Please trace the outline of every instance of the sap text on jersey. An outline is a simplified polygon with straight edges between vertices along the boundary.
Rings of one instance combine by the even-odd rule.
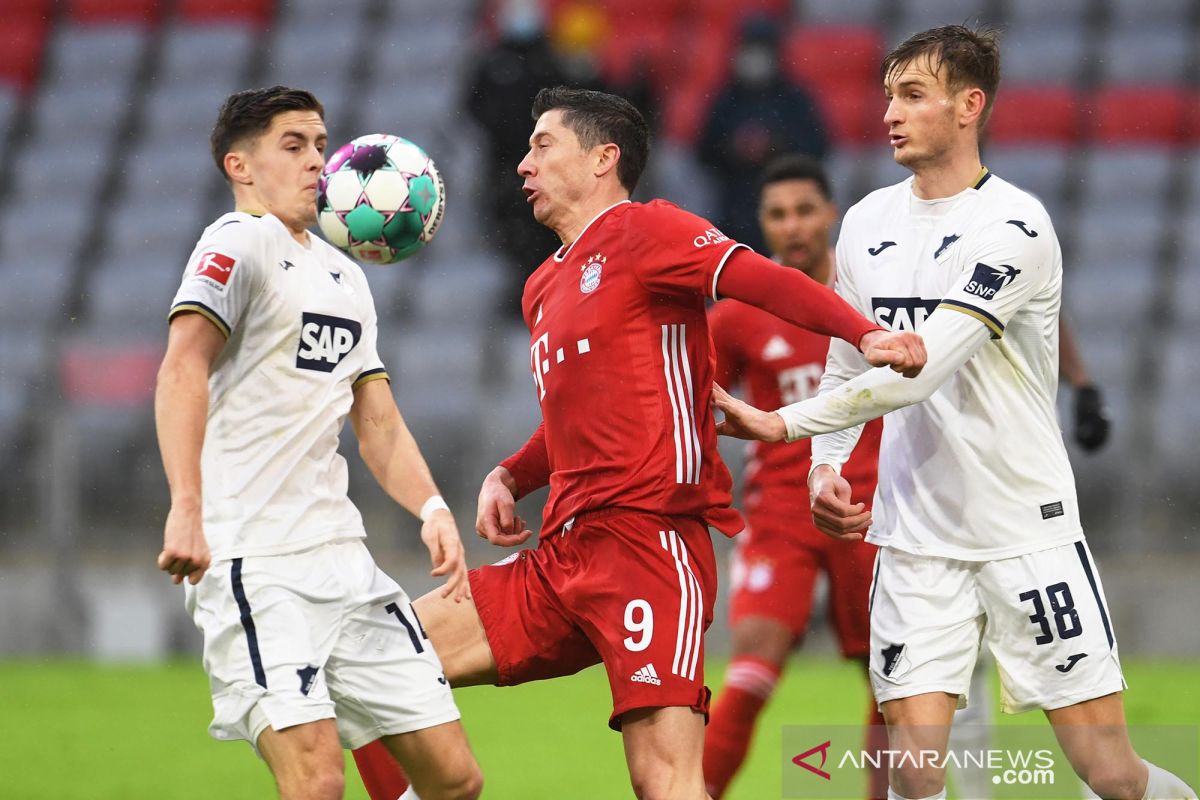
[[[941,299],[927,299],[916,297],[874,297],[872,301],[873,318],[877,325],[893,331],[916,331],[940,303]]]
[[[715,227],[711,227],[694,239],[694,247],[699,248],[714,244],[718,244],[729,241],[729,237],[725,235]]]
[[[299,348],[297,353],[296,366],[303,369],[325,372],[332,372],[337,365],[357,344],[361,337],[361,325],[357,321],[326,315],[303,312]]]

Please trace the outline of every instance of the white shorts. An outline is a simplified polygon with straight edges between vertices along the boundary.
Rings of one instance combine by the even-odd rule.
[[[204,664],[210,680],[214,709],[210,735],[221,740],[244,739],[254,745],[267,725],[276,730],[334,717],[343,747],[357,748],[386,735],[405,733],[460,719],[441,665],[402,588],[377,567],[361,539],[326,543],[300,553],[216,561],[198,585],[186,587],[187,608],[204,636]]]
[[[888,547],[880,547],[870,597],[871,648],[870,677],[878,703],[930,692],[958,694],[960,708],[966,705],[971,676],[982,640],[987,642],[999,667],[1004,712],[1060,708],[1123,690],[1126,686],[1099,577],[1085,541],[1006,559],[974,562],[911,554]]]

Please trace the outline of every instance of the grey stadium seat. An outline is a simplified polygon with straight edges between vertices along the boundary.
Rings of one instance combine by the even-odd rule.
[[[915,33],[935,27],[951,24],[965,24],[973,26],[983,22],[996,21],[986,13],[990,4],[984,0],[923,0],[919,3],[899,4],[902,10],[892,29],[891,44],[897,44]]]
[[[1007,0],[1005,5],[1006,19],[1010,24],[1024,26],[1041,26],[1057,28],[1070,27],[1082,27],[1089,12],[1093,10],[1096,4],[1095,0],[1055,0],[1051,3],[1044,0]]]
[[[198,197],[180,197],[176,202],[151,205],[144,203],[131,203],[119,206],[109,221],[105,255],[119,262],[134,262],[151,259],[180,274],[186,260],[203,230],[212,220],[204,219]]]
[[[419,278],[415,283],[412,309],[416,319],[432,322],[453,322],[476,329],[481,328],[483,323],[494,315],[497,299],[506,282],[505,267],[503,262],[485,254],[478,254],[472,258],[446,260],[431,252]]]
[[[172,143],[180,149],[197,149],[203,152],[207,151],[208,135],[216,119],[218,111],[225,99],[235,87],[204,83],[161,82],[154,85],[144,109],[142,141],[152,143]]]
[[[60,206],[59,217],[71,213],[79,214],[85,211],[85,205],[91,203],[100,187],[100,182],[111,165],[104,151],[79,143],[74,147],[63,147],[59,143],[34,140],[19,150],[11,185],[7,188],[14,197],[26,202],[36,199],[47,202],[56,201]]]
[[[1194,0],[1154,0],[1150,3],[1143,0],[1109,0],[1109,25],[1119,28],[1131,28],[1149,25],[1176,26],[1183,28],[1190,24],[1192,12],[1196,5]]]
[[[46,88],[69,86],[93,89],[105,84],[128,85],[132,80],[150,38],[147,32],[140,27],[115,25],[91,26],[64,25],[59,27],[51,38],[46,73]]]
[[[206,84],[226,87],[230,90],[241,88],[247,65],[256,44],[256,34],[244,26],[232,25],[206,25],[207,26],[171,27],[166,31],[162,50],[163,56],[157,72],[160,81],[167,84]],[[217,111],[215,107],[210,111],[214,119]]]
[[[67,148],[83,146],[80,138],[81,132],[86,132],[87,149],[107,154],[118,130],[125,119],[132,102],[131,85],[126,82],[101,83],[93,87],[66,84],[41,90],[34,104],[30,135],[31,141]]]
[[[818,25],[850,25],[873,24],[879,19],[881,8],[881,0],[801,0],[797,4],[799,11],[799,20],[805,24]]]
[[[1099,52],[1101,80],[1112,83],[1149,84],[1167,84],[1181,82],[1186,74],[1194,44],[1190,27],[1162,25],[1153,28],[1140,23],[1137,27],[1113,27],[1102,40]]]
[[[1004,80],[1012,84],[1070,84],[1076,82],[1082,74],[1086,52],[1085,34],[1081,27],[1048,27],[1041,24],[1031,23],[1026,25],[1014,25],[1003,38]]]
[[[1059,209],[1065,188],[1068,163],[1068,152],[1066,148],[1053,146],[1011,147],[988,147],[982,160],[995,175],[1038,197],[1045,204],[1053,219],[1055,211]]]
[[[1173,153],[1165,148],[1100,148],[1087,153],[1083,161],[1081,201],[1084,209],[1096,208],[1141,206],[1147,209],[1161,209],[1164,204],[1171,174],[1177,167]]]
[[[134,330],[145,330],[163,322],[170,307],[171,300],[180,284],[182,269],[150,258],[145,258],[139,261],[101,262],[89,277],[85,310],[88,319],[97,319],[125,325]]]

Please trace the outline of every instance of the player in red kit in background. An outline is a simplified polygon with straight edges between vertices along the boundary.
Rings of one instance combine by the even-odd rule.
[[[516,498],[549,483],[540,543],[497,564],[470,571],[472,600],[459,603],[430,594],[415,602],[416,610],[439,654],[451,685],[512,684],[567,675],[603,661],[614,697],[608,724],[622,733],[632,783],[638,798],[706,799],[702,769],[703,732],[710,694],[703,681],[703,633],[711,619],[717,578],[708,525],[732,536],[744,526],[731,504],[731,478],[718,454],[710,399],[714,370],[705,306],[708,297],[730,296],[859,347],[870,362],[913,375],[924,365],[924,343],[912,334],[888,334],[860,316],[827,288],[726,238],[708,222],[661,200],[639,205],[628,201],[648,157],[648,130],[642,115],[624,99],[604,93],[558,88],[543,90],[535,101],[530,149],[518,168],[534,217],[557,233],[564,244],[529,277],[523,297],[523,316],[531,331],[530,364],[544,420],[524,446],[489,474],[481,487],[477,531],[498,546],[520,545],[532,535],[515,512]]]
[[[747,756],[757,718],[772,693],[788,655],[804,636],[811,612],[816,579],[821,571],[828,575],[830,617],[843,657],[866,661],[869,654],[868,594],[876,548],[863,542],[842,542],[825,535],[814,525],[807,484],[812,450],[757,442],[749,446],[743,493],[748,528],[738,539],[732,566],[730,621],[734,649],[722,694],[716,700],[705,737],[704,770],[708,793],[720,799]],[[723,387],[741,383],[754,406],[772,408],[816,395],[825,366],[830,338],[795,326],[750,305],[725,298],[710,310],[709,324],[717,354],[717,380]],[[829,237],[838,217],[825,171],[817,161],[804,156],[784,156],[769,165],[762,176],[758,218],[765,242],[777,261],[827,286],[833,286],[836,271]],[[866,520],[874,491],[882,420],[867,424],[850,460],[843,469],[855,490],[851,501]],[[884,723],[868,687],[868,723],[880,732]],[[869,797],[886,797],[886,771],[873,776]]]

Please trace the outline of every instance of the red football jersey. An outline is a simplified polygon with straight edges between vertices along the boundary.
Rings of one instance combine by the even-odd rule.
[[[770,411],[817,395],[831,339],[827,337],[798,327],[750,305],[726,299],[711,307],[709,321],[717,356],[717,381],[727,388],[740,383],[746,390],[750,405]],[[744,481],[744,494],[770,489],[799,487],[806,492],[811,458],[811,438],[791,443],[751,442]],[[858,444],[841,472],[853,487],[855,498],[869,502],[875,488],[882,423],[882,418],[866,423]]]
[[[745,525],[731,506],[732,477],[718,454],[710,397],[715,365],[705,305],[730,254],[739,247],[705,220],[657,199],[646,204],[622,202],[600,213],[573,243],[548,258],[527,281],[521,305],[531,333],[531,367],[541,407],[551,492],[544,512],[543,531],[553,532],[582,511],[623,506],[665,515],[699,517],[731,536]]]

